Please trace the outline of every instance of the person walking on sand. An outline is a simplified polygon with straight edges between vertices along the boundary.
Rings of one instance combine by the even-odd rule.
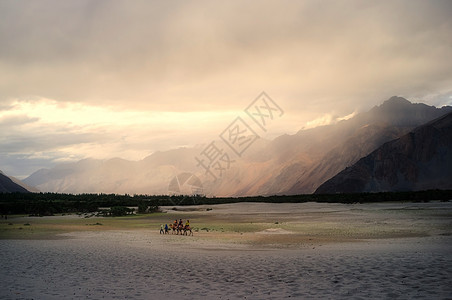
[[[168,234],[168,224],[165,224],[164,231],[165,234]]]
[[[162,223],[160,226],[160,234],[164,234],[164,228]]]

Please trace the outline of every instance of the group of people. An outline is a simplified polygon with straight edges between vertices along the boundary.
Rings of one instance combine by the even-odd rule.
[[[166,225],[161,224],[160,229],[160,234],[168,234],[170,228],[174,230],[173,231],[177,229],[182,230],[186,230],[190,229],[190,221],[187,219],[184,226],[182,219],[179,219],[179,222],[176,218],[175,220],[169,227],[168,224],[164,224]]]

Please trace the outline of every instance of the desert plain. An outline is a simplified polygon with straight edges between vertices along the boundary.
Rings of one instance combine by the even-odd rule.
[[[452,202],[429,201],[420,203],[402,202],[355,204],[296,203],[289,204],[249,203],[160,207],[163,212],[122,217],[97,217],[90,214],[60,215],[45,217],[13,216],[0,220],[0,299],[452,299]],[[179,218],[189,219],[194,232],[193,236],[159,233],[160,225],[170,223]]]

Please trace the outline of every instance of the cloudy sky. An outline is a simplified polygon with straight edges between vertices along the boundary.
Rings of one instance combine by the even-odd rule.
[[[102,158],[120,157],[137,161],[155,151],[206,143],[217,137],[264,90],[284,111],[284,115],[273,123],[261,136],[271,138],[284,133],[294,133],[300,129],[325,124],[370,108],[395,95],[407,97],[410,101],[440,106],[452,103],[452,1],[152,1],[59,1],[0,1],[0,171],[22,178],[43,167],[89,157]]]

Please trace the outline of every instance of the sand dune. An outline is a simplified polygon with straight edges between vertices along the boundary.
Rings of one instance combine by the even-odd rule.
[[[427,221],[433,224],[427,236],[395,238],[361,239],[350,242],[324,242],[320,239],[294,247],[284,247],[284,243],[278,244],[231,240],[226,238],[210,239],[208,233],[195,233],[195,237],[184,237],[172,235],[159,235],[156,229],[128,230],[106,230],[66,233],[61,239],[47,240],[0,240],[0,265],[1,299],[340,299],[450,299],[452,295],[452,258],[450,254],[452,235],[437,230],[440,223],[450,230],[452,203],[429,203],[425,208],[432,217]],[[418,208],[424,204],[395,204],[381,205],[371,204],[362,206],[363,210],[373,210],[375,215],[384,216],[389,222],[394,207],[401,206],[409,209],[405,223],[419,218]],[[275,208],[264,204],[241,204],[215,208],[210,212],[217,213],[248,208],[248,213],[263,213],[261,207],[272,208],[274,213],[285,213],[288,208],[297,211],[290,205],[279,205]],[[247,234],[275,238],[295,235],[278,228],[267,228],[264,232]],[[331,219],[347,218],[347,213],[333,213]],[[318,204],[303,205],[317,214]],[[340,205],[330,205],[329,210],[337,212]],[[434,214],[442,211],[442,217]],[[376,231],[379,225],[375,223]]]

